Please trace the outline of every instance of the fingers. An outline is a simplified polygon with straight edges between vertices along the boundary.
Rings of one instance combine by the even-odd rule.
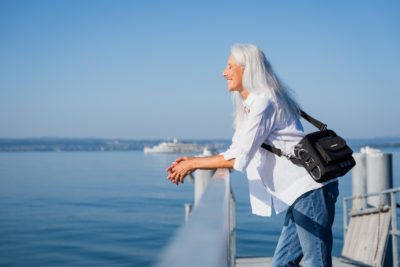
[[[171,182],[175,182],[176,178],[176,173],[171,170],[169,173],[168,177],[167,178],[167,179],[171,180]]]
[[[178,184],[179,182],[183,184],[184,182],[184,178],[186,177],[181,174],[176,174],[172,180],[170,180],[174,183]]]
[[[179,180],[179,174],[176,172],[170,172],[170,174],[169,174],[167,179],[168,179],[172,180],[170,181],[174,183],[178,180]]]
[[[166,171],[168,171],[172,170],[173,167],[176,166],[177,163],[175,162],[173,162],[172,165],[167,168]]]
[[[167,179],[171,180],[172,184],[173,183],[179,184],[176,182],[179,181],[179,174],[173,169],[172,168],[169,172],[169,174],[167,178]]]
[[[185,172],[181,172],[179,173],[175,171],[171,171],[168,176],[167,179],[171,180],[171,182],[176,184],[177,186],[179,183],[179,182],[183,184],[184,182],[184,178],[185,178],[187,174]]]
[[[166,170],[167,171],[169,171],[175,166],[179,163],[183,161],[189,160],[194,158],[193,157],[183,156],[185,157],[180,157],[175,160],[175,161],[171,163],[171,167],[170,165]]]
[[[179,183],[179,178],[177,174],[174,174],[174,176],[171,180],[171,182],[176,184],[177,186]]]
[[[181,157],[177,159],[173,162],[177,164],[178,163],[182,161],[186,160],[186,157]]]
[[[183,156],[185,157],[181,157],[175,160],[176,163],[180,163],[179,162],[192,159],[194,157]]]
[[[170,167],[169,165],[169,167],[165,170],[170,173],[169,174],[166,178],[171,180],[171,182],[176,183],[176,181],[179,181],[178,174],[178,170],[175,169],[175,168],[178,163],[175,160]],[[178,160],[182,159],[180,158],[176,159]]]
[[[181,163],[181,162],[189,159],[189,157],[180,157],[173,162],[172,165],[167,168],[166,171],[169,172],[167,179],[171,180],[171,182],[176,184],[178,186],[179,182],[183,184],[184,183],[184,179],[186,176],[194,171],[189,168],[188,167],[186,163]]]

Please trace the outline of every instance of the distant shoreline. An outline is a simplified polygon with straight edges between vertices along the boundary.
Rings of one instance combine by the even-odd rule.
[[[69,151],[139,151],[144,149],[144,147],[152,147],[168,139],[150,140],[137,140],[86,138],[62,138],[45,137],[41,138],[0,138],[0,152],[17,152],[40,151],[46,152]],[[369,146],[382,149],[393,148],[400,148],[400,137],[387,137],[389,138],[353,139],[346,140],[356,153],[362,146]],[[188,139],[179,141],[187,143],[195,143],[201,145],[212,145],[218,149],[225,149],[231,144],[231,140],[227,139],[215,139],[203,140]]]
[[[168,139],[150,140],[109,139],[93,138],[68,138],[46,137],[40,138],[0,138],[0,152],[19,152],[40,151],[47,152],[70,151],[143,151],[144,147],[151,147],[157,145],[161,142],[165,141]],[[400,137],[388,137],[386,138],[372,138],[368,139],[364,138],[356,139],[348,139],[347,141],[354,151],[357,152],[361,147],[368,146],[381,149],[394,148],[400,148]],[[220,150],[224,150],[228,148],[232,141],[228,139],[208,139],[202,140],[186,139],[179,141],[187,143],[195,143],[201,145],[211,145]]]
[[[144,149],[144,147],[151,147],[157,145],[161,142],[167,140],[134,140],[112,139],[84,138],[0,138],[0,152],[17,152],[40,151],[46,152],[69,151],[139,151]],[[226,147],[230,144],[230,140],[216,139],[211,139],[209,140],[179,140],[185,143],[195,143],[201,145],[212,145],[218,148]]]

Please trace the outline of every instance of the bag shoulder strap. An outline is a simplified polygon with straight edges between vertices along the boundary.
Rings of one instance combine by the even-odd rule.
[[[279,156],[280,158],[282,155],[282,151],[279,149],[268,144],[263,143],[261,146],[263,148]]]
[[[300,113],[302,117],[313,125],[321,131],[327,129],[327,125],[323,123],[309,115],[305,112],[302,110],[300,110]]]
[[[327,125],[321,122],[309,115],[305,112],[302,110],[300,110],[300,114],[303,118],[309,122],[321,131],[327,129]],[[272,146],[268,144],[263,143],[261,146],[263,148],[281,157],[283,154],[281,150]],[[298,162],[299,161],[295,158],[291,158],[287,157],[294,163],[297,164]]]
[[[263,148],[281,157],[283,154],[281,150],[270,145],[264,143],[260,146]],[[294,156],[292,155],[283,155],[286,156],[292,163],[297,164],[301,164],[302,162]]]

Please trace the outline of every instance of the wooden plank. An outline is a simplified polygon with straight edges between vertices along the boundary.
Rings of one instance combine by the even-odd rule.
[[[362,216],[359,216],[355,217],[355,228],[356,230],[351,243],[351,247],[352,253],[350,254],[354,260],[359,260],[359,256],[360,252],[359,253],[360,248],[359,244],[363,241],[359,240],[361,239],[361,235],[360,234],[362,230]]]
[[[342,255],[347,253],[348,247],[348,242],[346,242],[346,237],[347,235],[350,235],[352,233],[353,227],[350,225],[349,224],[346,232],[346,236],[345,235],[344,238],[344,240],[342,250]]]
[[[363,215],[365,216],[359,216],[359,222],[358,226],[360,229],[359,233],[357,237],[357,241],[358,241],[355,245],[356,250],[355,259],[361,262],[365,262],[366,261],[364,252],[364,245],[366,241],[366,237],[368,229],[368,225],[367,225],[369,220],[367,220],[367,216]]]
[[[349,246],[349,250],[348,250],[346,255],[343,255],[350,258],[356,259],[355,255],[357,255],[357,252],[359,241],[360,243],[359,236],[361,221],[361,216],[356,216],[358,217],[352,217],[350,221],[350,224],[354,223],[354,229],[352,234],[351,237],[348,238],[351,239],[346,241],[350,242]]]
[[[346,236],[344,238],[344,243],[342,249],[342,255],[348,255],[348,251],[350,248],[350,242],[354,229],[354,224],[349,224],[347,229]]]
[[[368,262],[369,260],[369,255],[367,252],[369,245],[368,240],[370,236],[370,231],[369,233],[370,227],[371,224],[372,226],[374,219],[373,221],[373,217],[369,219],[368,216],[364,216],[366,215],[362,216],[361,215],[362,221],[362,231],[360,235],[360,241],[359,245],[360,249],[359,254],[359,260],[363,262]]]
[[[352,251],[352,247],[351,244],[354,239],[356,228],[356,226],[355,228],[357,218],[352,218],[350,221],[347,233],[345,237],[345,242],[344,240],[345,246],[343,247],[347,249],[345,250],[343,250],[342,253],[343,256],[348,256],[353,255]]]
[[[378,217],[376,213],[375,216],[370,216],[369,221],[370,221],[369,228],[369,232],[368,236],[366,240],[366,246],[365,255],[367,256],[366,261],[367,262],[373,262],[374,257],[375,258],[374,254],[376,254],[374,252],[376,249],[374,245],[375,244],[374,239],[375,241],[377,233]]]
[[[384,257],[387,245],[389,231],[390,225],[390,217],[391,217],[389,212],[387,212],[382,214],[381,215],[379,222],[380,221],[378,246],[377,254],[376,256],[375,263],[378,267],[383,265]]]
[[[367,262],[372,263],[374,262],[376,257],[376,253],[378,249],[379,227],[380,227],[379,214],[378,212],[377,214],[375,214],[368,217],[372,217],[370,218],[374,220],[374,231],[372,235],[371,242],[370,247],[371,245],[371,249],[368,260]]]

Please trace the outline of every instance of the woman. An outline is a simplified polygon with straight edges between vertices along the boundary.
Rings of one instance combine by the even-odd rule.
[[[286,154],[293,154],[293,147],[305,136],[300,120],[299,106],[290,95],[288,90],[274,73],[271,66],[260,49],[252,45],[239,45],[233,45],[226,69],[222,72],[228,83],[228,90],[234,93],[234,103],[235,107],[234,118],[235,133],[232,139],[232,144],[227,151],[219,155],[204,158],[196,157],[180,157],[166,170],[169,172],[168,179],[177,184],[183,181],[186,176],[197,169],[232,168],[242,172],[246,169],[249,184],[250,200],[253,213],[262,216],[271,216],[272,207],[278,213],[287,210],[283,229],[275,251],[272,266],[298,266],[302,257],[306,266],[331,266],[332,232],[331,228],[334,220],[335,204],[338,194],[338,183],[336,179],[323,183],[316,183],[301,165],[296,165],[284,157],[280,157],[260,147],[264,142],[280,149]]]

